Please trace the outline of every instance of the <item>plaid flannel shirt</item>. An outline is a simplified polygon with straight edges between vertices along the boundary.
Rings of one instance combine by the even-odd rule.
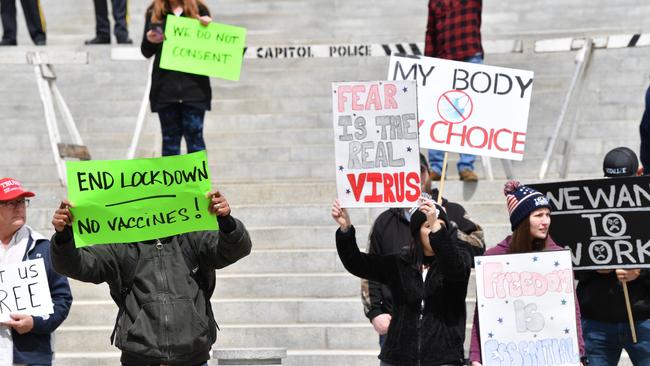
[[[425,56],[429,56],[452,60],[463,61],[478,54],[483,54],[480,31],[482,6],[482,0],[430,0],[425,45]]]

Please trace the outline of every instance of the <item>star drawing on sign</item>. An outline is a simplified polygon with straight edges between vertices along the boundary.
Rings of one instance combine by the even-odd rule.
[[[346,189],[346,194],[348,194],[348,196],[351,192],[351,190],[350,189]]]
[[[569,332],[570,332],[568,328],[565,328],[564,331],[565,334],[569,334]]]
[[[505,303],[508,304],[510,302],[507,300],[505,300]]]
[[[481,265],[481,260],[477,260],[476,263],[476,265]]]
[[[533,257],[533,262],[537,262],[538,261],[538,257],[536,256]]]
[[[558,267],[560,265],[559,261],[556,261],[554,264],[555,267]]]
[[[567,300],[563,299],[562,301],[561,299],[561,304],[564,305],[568,304],[567,303]]]
[[[408,88],[406,86],[401,90],[405,93],[408,92]]]
[[[407,148],[407,152],[412,152],[412,149],[409,145]]]
[[[338,168],[339,171],[343,171],[344,169],[345,168],[341,165],[339,165]]]
[[[489,338],[493,338],[494,336],[495,335],[491,332],[489,333],[488,334]]]
[[[502,324],[503,322],[503,318],[498,318],[497,321]]]

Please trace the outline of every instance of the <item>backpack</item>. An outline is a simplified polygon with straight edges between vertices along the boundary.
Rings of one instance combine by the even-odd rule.
[[[199,255],[183,235],[178,235],[177,238],[185,262],[190,273],[190,277],[195,281],[199,289],[203,291],[205,295],[206,307],[208,317],[214,324],[219,331],[219,325],[215,321],[210,299],[215,289],[216,283],[216,277],[214,269],[205,269],[200,267]],[[140,247],[136,245],[136,255],[129,258],[131,263],[125,264],[123,268],[129,269],[128,272],[120,271],[124,274],[119,283],[113,285],[109,285],[110,291],[110,295],[119,308],[115,323],[110,339],[113,345],[119,321],[125,310],[125,304],[126,298],[131,291],[140,257]]]

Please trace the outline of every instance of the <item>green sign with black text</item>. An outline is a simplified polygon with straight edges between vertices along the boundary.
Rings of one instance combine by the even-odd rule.
[[[66,161],[68,189],[68,199],[72,203],[73,225],[76,246],[80,247],[94,244],[135,242],[165,237],[187,232],[218,229],[216,216],[208,212],[209,200],[206,196],[211,187],[206,151],[202,151],[190,154],[148,159],[93,161]]]
[[[245,44],[246,32],[245,28],[222,24],[213,22],[206,26],[201,25],[199,20],[180,16],[168,15],[165,27],[165,39],[163,43],[160,64],[160,68],[195,74],[217,77],[235,81],[239,80]]]

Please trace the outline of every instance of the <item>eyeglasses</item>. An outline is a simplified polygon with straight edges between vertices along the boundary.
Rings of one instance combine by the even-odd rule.
[[[2,206],[7,207],[11,209],[15,209],[18,207],[28,207],[31,200],[27,199],[19,199],[21,200],[8,201],[4,202],[0,202],[0,206]]]

